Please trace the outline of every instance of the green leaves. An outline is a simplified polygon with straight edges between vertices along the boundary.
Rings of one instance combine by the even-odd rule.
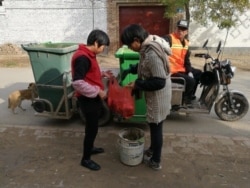
[[[232,27],[237,25],[240,16],[246,11],[250,9],[250,4],[249,0],[162,0],[162,2],[166,7],[166,11],[165,16],[169,18],[176,16],[176,8],[183,8],[186,12],[186,19],[189,20],[191,19],[187,16],[190,14],[191,18],[202,25],[207,26],[211,22],[215,23],[221,29],[227,28],[228,29]]]

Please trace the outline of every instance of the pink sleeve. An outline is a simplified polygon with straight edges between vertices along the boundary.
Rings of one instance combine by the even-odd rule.
[[[91,85],[83,80],[77,80],[73,82],[72,81],[72,85],[74,89],[82,95],[90,98],[95,98],[98,94],[100,90],[101,89],[97,86],[95,86]]]

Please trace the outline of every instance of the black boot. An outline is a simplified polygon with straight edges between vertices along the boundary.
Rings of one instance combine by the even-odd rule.
[[[81,164],[83,166],[91,170],[92,170],[96,171],[101,169],[100,165],[99,165],[93,161],[89,159],[89,160],[82,159]]]

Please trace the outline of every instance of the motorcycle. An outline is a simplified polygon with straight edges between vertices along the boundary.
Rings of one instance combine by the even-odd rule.
[[[193,56],[205,59],[205,63],[203,68],[203,72],[200,79],[200,85],[202,89],[199,100],[194,102],[192,108],[185,107],[182,102],[182,98],[185,86],[185,80],[183,80],[184,84],[183,86],[173,84],[172,89],[173,94],[172,103],[172,112],[183,112],[188,114],[193,113],[210,113],[213,106],[216,114],[221,120],[230,121],[235,121],[240,119],[244,117],[247,113],[249,108],[249,104],[247,99],[242,92],[235,90],[230,90],[228,86],[231,82],[231,80],[234,76],[234,73],[236,68],[231,65],[231,61],[227,59],[225,60],[219,60],[222,51],[221,48],[221,40],[217,46],[216,53],[218,54],[216,58],[213,58],[210,54],[207,46],[208,40],[206,40],[202,47],[206,49],[207,53],[198,53]],[[172,78],[175,79],[181,79],[179,78]],[[222,87],[222,91],[220,91]]]

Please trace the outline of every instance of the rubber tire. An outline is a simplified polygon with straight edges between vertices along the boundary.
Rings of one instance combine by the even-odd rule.
[[[35,101],[33,104],[33,108],[36,112],[40,113],[44,112],[46,107],[44,106],[46,106],[44,102],[42,101]]]
[[[231,93],[234,104],[236,106],[236,110],[234,111],[228,107],[228,103],[227,102],[228,100],[226,95],[220,99],[216,104],[215,102],[215,107],[214,107],[216,115],[221,119],[227,121],[235,121],[240,119],[244,117],[247,113],[249,108],[249,104],[246,98],[242,95],[238,93]]]
[[[106,102],[104,102],[103,105],[101,116],[99,119],[98,126],[101,127],[105,126],[111,119],[112,115],[111,116],[111,112]],[[80,108],[79,107],[79,111],[80,117],[84,125],[86,122],[85,117]]]

